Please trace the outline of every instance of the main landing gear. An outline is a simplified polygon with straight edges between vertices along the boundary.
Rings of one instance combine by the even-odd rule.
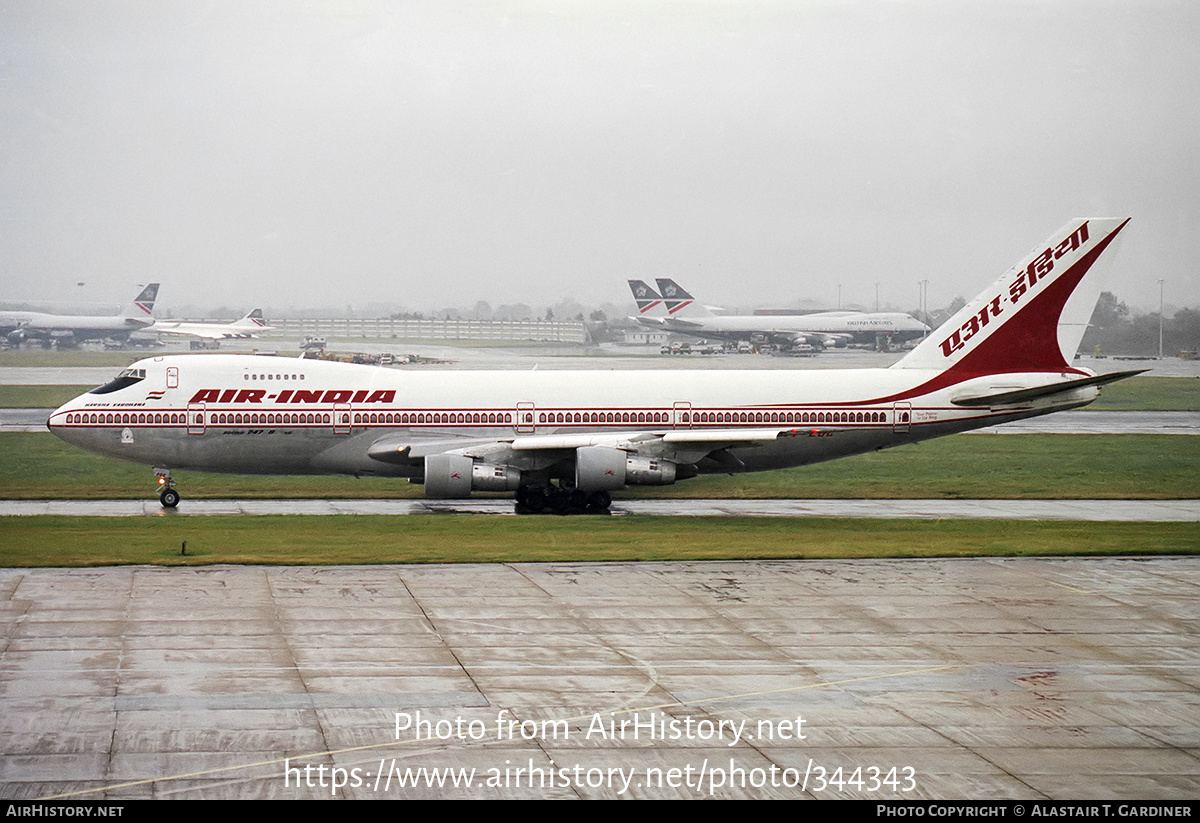
[[[594,514],[607,514],[612,501],[611,496],[607,491],[584,492],[578,489],[559,486],[535,486],[523,485],[518,488],[515,495],[517,514],[536,514],[540,513],[569,514],[587,513]]]
[[[159,495],[161,504],[164,508],[173,509],[177,506],[181,498],[179,493],[175,489],[175,483],[171,476],[169,469],[162,469],[156,468],[155,473],[158,478],[158,482],[160,487]]]

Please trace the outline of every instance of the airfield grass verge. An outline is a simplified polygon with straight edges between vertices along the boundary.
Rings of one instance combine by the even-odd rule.
[[[54,409],[96,387],[96,385],[22,385],[2,384],[0,388],[0,408],[27,408],[32,409],[41,408]]]
[[[199,566],[219,564],[256,565],[340,565],[425,563],[663,561],[864,558],[907,558],[1149,555],[1193,554],[1200,543],[1200,523],[1053,522],[980,520],[889,520],[731,517],[683,519],[634,516],[504,517],[434,514],[398,518],[378,516],[238,516],[127,518],[81,518],[46,516],[0,518],[0,567],[80,567],[122,565]]]
[[[617,495],[631,498],[820,499],[911,498],[1180,499],[1200,498],[1200,437],[1168,435],[1026,435],[974,434],[954,436],[804,467],[773,472],[698,477],[665,487],[632,488]],[[151,468],[90,454],[45,433],[0,433],[0,499],[153,499],[155,484]],[[341,476],[285,476],[228,475],[174,471],[183,499],[343,498],[407,499],[423,497],[423,487],[397,478],[357,478]]]
[[[1168,377],[1138,376],[1104,386],[1100,397],[1086,409],[1102,411],[1200,411],[1200,378],[1190,377]]]
[[[137,360],[153,355],[145,351],[103,351],[84,349],[47,350],[26,349],[0,351],[0,366],[9,367],[44,368],[113,367],[122,368]]]

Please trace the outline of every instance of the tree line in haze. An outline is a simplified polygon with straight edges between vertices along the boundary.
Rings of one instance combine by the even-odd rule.
[[[1084,353],[1091,353],[1098,349],[1104,355],[1157,355],[1159,351],[1160,316],[1158,312],[1139,314],[1132,312],[1123,301],[1119,301],[1111,292],[1102,292],[1079,350]],[[1193,308],[1182,308],[1172,314],[1164,313],[1162,320],[1162,353],[1166,356],[1173,356],[1183,352],[1196,352],[1200,347],[1200,311]]]

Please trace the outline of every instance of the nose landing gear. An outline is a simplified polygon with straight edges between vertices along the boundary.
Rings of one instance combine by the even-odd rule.
[[[173,509],[177,506],[181,498],[179,493],[174,489],[175,483],[171,476],[169,469],[165,469],[155,468],[155,474],[158,479],[158,483],[160,487],[159,495],[161,504],[164,508]]]

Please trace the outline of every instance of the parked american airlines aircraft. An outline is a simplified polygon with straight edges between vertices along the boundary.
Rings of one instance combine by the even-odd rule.
[[[855,335],[865,333],[893,335],[907,333],[919,334],[929,330],[924,324],[906,314],[897,312],[873,313],[842,311],[813,313],[802,315],[777,315],[727,316],[715,314],[670,279],[659,278],[657,293],[641,280],[628,280],[639,309],[638,322],[658,329],[705,338],[720,338],[738,340],[762,340],[786,346],[804,343],[820,347],[843,346]]]
[[[1100,292],[1108,258],[1098,261],[1128,221],[1089,218],[1068,223],[891,368],[846,370],[724,371],[409,372],[332,362],[235,355],[158,356],[136,362],[112,381],[56,409],[47,424],[57,436],[95,452],[157,467],[163,506],[174,506],[180,498],[169,475],[172,469],[249,473],[386,475],[424,482],[427,497],[458,498],[476,491],[515,491],[519,510],[604,510],[612,492],[633,485],[666,485],[701,474],[771,470],[813,463],[1086,405],[1098,396],[1100,386],[1134,372],[1098,376],[1071,363]]]
[[[255,338],[262,332],[272,328],[265,323],[261,309],[255,308],[239,320],[225,324],[214,323],[157,321],[151,331],[162,334],[194,337],[213,340]]]
[[[152,326],[154,322],[152,311],[159,287],[157,282],[146,286],[133,301],[124,308],[120,314],[114,316],[70,315],[57,315],[35,312],[9,311],[0,312],[0,331],[13,343],[34,339],[53,340],[65,343],[72,343],[89,339],[110,339],[124,340],[134,331]]]

